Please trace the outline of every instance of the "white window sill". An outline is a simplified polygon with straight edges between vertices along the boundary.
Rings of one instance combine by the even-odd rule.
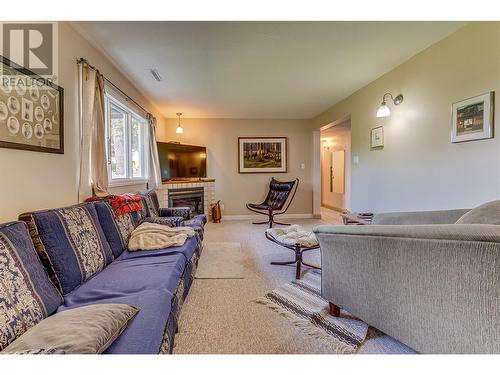
[[[117,180],[111,181],[109,182],[109,186],[110,188],[117,187],[125,186],[138,185],[145,184],[149,181],[145,179],[138,179],[136,180],[129,180],[115,181]]]

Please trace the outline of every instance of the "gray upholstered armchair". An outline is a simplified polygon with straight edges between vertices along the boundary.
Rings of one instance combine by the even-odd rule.
[[[500,242],[500,201],[495,201],[472,210],[461,210],[407,213],[392,213],[375,215],[373,225],[355,226],[320,226],[314,229],[321,247],[322,265],[322,296],[330,302],[330,310],[335,315],[342,308],[421,353],[500,353]]]

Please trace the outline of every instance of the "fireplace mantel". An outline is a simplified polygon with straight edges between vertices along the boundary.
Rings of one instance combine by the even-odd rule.
[[[205,215],[209,218],[211,217],[211,212],[210,208],[211,204],[215,203],[215,179],[188,179],[184,180],[169,180],[163,181],[161,186],[155,189],[158,195],[159,201],[161,207],[168,207],[169,197],[169,190],[173,190],[191,188],[203,188],[204,194],[204,211]]]
[[[176,179],[170,180],[164,180],[163,179],[162,184],[167,185],[188,184],[205,183],[211,182],[215,182],[215,179],[204,178],[200,179],[196,178],[197,179],[182,179],[174,180]]]

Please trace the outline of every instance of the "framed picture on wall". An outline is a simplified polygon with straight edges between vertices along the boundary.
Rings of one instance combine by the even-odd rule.
[[[370,148],[373,149],[379,149],[384,147],[384,131],[383,126],[379,126],[371,129],[370,138]]]
[[[28,70],[13,63],[0,55],[0,147],[43,152],[64,154],[63,100],[64,92],[62,88]]]
[[[492,138],[493,134],[494,104],[494,92],[490,92],[452,104],[452,119],[451,142],[455,143],[476,140]]]
[[[239,137],[238,140],[238,173],[283,173],[287,172],[287,137]]]

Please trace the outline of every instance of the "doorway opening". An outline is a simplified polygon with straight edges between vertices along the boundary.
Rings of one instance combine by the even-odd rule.
[[[338,212],[344,212],[350,210],[350,188],[351,166],[351,123],[350,117],[332,123],[319,129],[319,149],[317,152],[319,159],[319,173],[317,173],[319,180],[319,188],[317,192],[319,196],[317,200],[319,204],[319,214],[323,217],[327,217]]]

